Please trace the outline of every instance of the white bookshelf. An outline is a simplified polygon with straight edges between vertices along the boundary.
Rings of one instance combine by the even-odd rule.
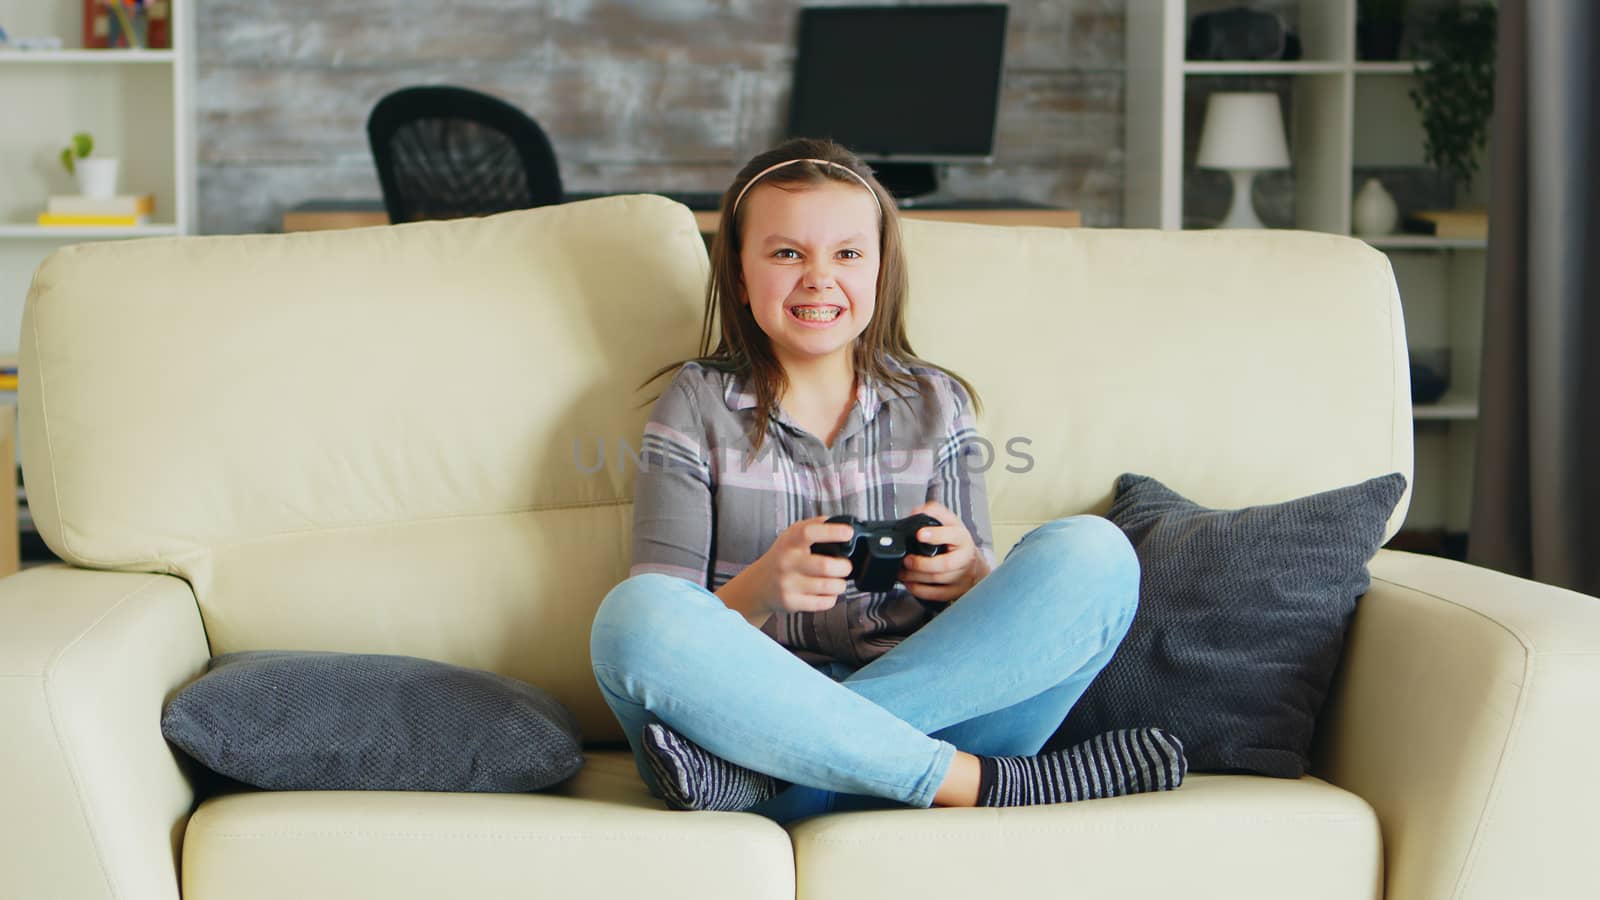
[[[0,50],[0,109],[6,110],[6,126],[0,129],[0,355],[17,352],[23,303],[35,268],[54,250],[71,243],[194,233],[195,229],[195,179],[193,127],[193,26],[190,0],[170,0],[172,49],[82,49],[83,0],[0,0],[0,23],[12,37],[56,36],[64,49],[49,51]],[[92,133],[98,154],[120,158],[119,192],[155,194],[156,208],[150,224],[133,228],[50,228],[37,225],[36,218],[50,195],[77,193],[76,183],[58,164],[59,151],[78,130]]]
[[[1238,5],[1230,0],[1138,0],[1126,4],[1126,177],[1123,218],[1126,226],[1174,229],[1201,224],[1200,217],[1185,209],[1185,180],[1193,176],[1192,152],[1199,134],[1204,92],[1230,89],[1229,80],[1237,80],[1240,90],[1267,90],[1287,82],[1289,139],[1294,200],[1293,228],[1350,235],[1357,169],[1423,167],[1421,126],[1407,93],[1416,67],[1410,61],[1372,62],[1356,59],[1356,0],[1302,0],[1273,6],[1287,11],[1302,45],[1302,58],[1294,61],[1189,61],[1184,57],[1189,22],[1194,13]],[[1450,349],[1451,387],[1439,402],[1416,405],[1416,481],[1407,529],[1465,531],[1470,513],[1472,456],[1478,410],[1477,396],[1486,240],[1397,234],[1362,237],[1389,256],[1397,274],[1411,347]],[[1485,204],[1486,165],[1462,203]]]
[[[1306,0],[1301,6],[1299,34],[1305,51],[1301,60],[1281,62],[1198,62],[1184,60],[1188,23],[1193,12],[1220,5],[1170,0],[1149,0],[1128,5],[1128,40],[1126,142],[1128,158],[1124,211],[1126,225],[1138,227],[1181,228],[1184,221],[1185,136],[1198,134],[1199,122],[1185,122],[1185,101],[1193,78],[1293,78],[1290,143],[1296,191],[1296,227],[1348,234],[1352,159],[1354,52],[1354,0]]]

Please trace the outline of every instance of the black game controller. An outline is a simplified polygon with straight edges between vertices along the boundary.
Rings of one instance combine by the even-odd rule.
[[[918,514],[898,520],[865,521],[848,515],[836,515],[827,520],[827,524],[845,524],[853,526],[854,534],[849,541],[813,543],[811,549],[813,553],[851,559],[853,566],[850,577],[862,592],[879,592],[890,590],[897,579],[902,560],[909,553],[925,556],[935,556],[945,551],[945,545],[924,543],[914,537],[922,527],[937,527],[943,525],[938,519],[926,514]]]

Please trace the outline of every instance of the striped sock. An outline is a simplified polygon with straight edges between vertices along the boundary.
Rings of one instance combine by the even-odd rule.
[[[1188,767],[1180,739],[1157,728],[1138,728],[1106,732],[1072,747],[1033,756],[980,757],[979,806],[1002,807],[1070,802],[1177,788],[1181,783]]]
[[[669,808],[679,810],[743,811],[776,795],[790,785],[772,777],[737,765],[712,754],[665,725],[653,723],[645,726],[642,737],[646,758],[662,790]]]

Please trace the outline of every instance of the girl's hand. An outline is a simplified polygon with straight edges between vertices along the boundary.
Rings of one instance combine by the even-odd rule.
[[[931,558],[909,553],[904,558],[899,578],[913,596],[930,601],[953,602],[989,573],[988,566],[977,550],[974,539],[958,515],[939,503],[930,501],[912,510],[910,514],[926,513],[942,522],[940,527],[927,526],[919,530],[915,537],[922,542],[947,545],[944,552]]]
[[[762,600],[767,609],[776,614],[823,611],[832,607],[846,590],[846,581],[852,570],[851,560],[812,553],[811,545],[815,543],[849,541],[854,535],[850,525],[826,523],[827,516],[819,516],[794,523],[782,532],[767,551],[751,567],[761,567]]]

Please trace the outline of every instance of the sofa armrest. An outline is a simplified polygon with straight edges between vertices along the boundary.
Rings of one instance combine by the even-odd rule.
[[[1363,797],[1379,815],[1385,844],[1386,896],[1405,900],[1600,896],[1600,872],[1592,858],[1599,841],[1600,784],[1591,765],[1600,742],[1600,599],[1448,560],[1382,550],[1371,563],[1372,588],[1359,602],[1338,677],[1319,727],[1314,773]]]
[[[196,794],[176,755],[161,735],[160,718],[167,699],[204,669],[209,651],[195,598],[187,582],[165,575],[99,572],[56,565],[25,570],[0,581],[0,707],[5,721],[0,736],[0,792],[6,811],[0,818],[0,862],[5,896],[36,898],[178,898],[177,855]]]

